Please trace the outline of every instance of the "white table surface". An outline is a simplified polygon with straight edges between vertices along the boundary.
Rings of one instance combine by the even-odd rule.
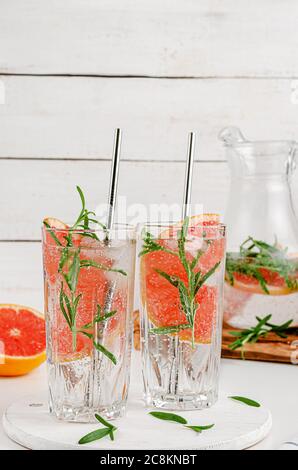
[[[225,359],[222,363],[221,388],[228,391],[234,395],[240,395],[255,399],[271,410],[273,418],[273,428],[269,436],[262,442],[253,448],[257,450],[270,449],[278,449],[283,442],[288,440],[298,433],[298,374],[297,366],[246,361],[229,360]],[[46,381],[45,366],[41,367],[27,376],[16,378],[0,378],[0,413],[1,417],[9,404],[25,396],[34,393],[43,392],[46,388]],[[0,450],[9,449],[15,450],[23,448],[10,440],[5,434],[0,422]],[[135,376],[132,380],[137,380],[141,378]]]

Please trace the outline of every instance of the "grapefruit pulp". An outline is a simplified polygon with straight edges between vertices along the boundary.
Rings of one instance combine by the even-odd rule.
[[[56,315],[55,327],[51,332],[53,344],[57,344],[57,352],[60,360],[72,360],[86,354],[90,354],[93,349],[93,341],[78,331],[77,338],[77,347],[73,352],[72,338],[73,334],[66,322],[60,308],[59,295],[62,281],[64,285],[64,292],[70,297],[70,293],[59,270],[59,264],[63,247],[67,245],[65,237],[68,233],[69,226],[55,218],[48,218],[44,220],[49,228],[56,229],[55,234],[62,246],[58,246],[51,234],[45,228],[44,259],[44,265],[46,276],[46,296],[56,298],[55,312],[49,312],[49,315]],[[93,321],[97,311],[97,305],[104,306],[109,286],[108,273],[96,267],[90,266],[80,268],[78,279],[76,295],[82,294],[77,308],[76,325],[78,330]],[[104,255],[104,250],[101,244],[96,240],[85,237],[79,233],[73,232],[72,237],[74,244],[74,249],[80,248],[80,260],[87,259],[110,268],[113,264],[112,260]],[[116,314],[108,320],[107,334],[117,334],[120,326],[125,322],[126,304],[126,293],[117,289],[110,310],[117,310]],[[86,331],[92,334],[92,329]]]
[[[43,315],[37,311],[31,308],[12,304],[0,304],[0,376],[17,376],[24,375],[40,365],[46,358],[46,354],[45,350],[46,346],[45,321]]]
[[[276,272],[271,271],[265,268],[259,268],[259,272],[264,279],[265,280],[269,295],[287,295],[292,293],[297,292],[297,289],[292,289],[287,286],[285,279]],[[237,272],[233,272],[234,281],[232,287],[249,293],[254,294],[268,295],[261,286],[259,281],[252,276]],[[230,284],[228,277],[226,281]]]
[[[164,251],[156,251],[144,255],[141,260],[142,296],[142,300],[146,304],[149,317],[156,328],[180,325],[187,322],[185,314],[181,307],[178,289],[156,271],[163,271],[172,276],[179,277],[187,286],[188,280],[186,272],[178,256]],[[208,214],[190,219],[188,237],[186,243],[187,257],[190,262],[196,255],[197,250],[202,248],[199,244],[204,244],[203,253],[199,259],[195,270],[205,274],[216,264],[223,259],[225,244],[224,238],[219,236],[219,218],[212,214]],[[204,285],[199,290],[195,299],[198,306],[195,318],[195,343],[210,343],[216,319],[218,298],[217,287]],[[181,223],[168,231],[162,232],[158,243],[177,252],[177,241],[175,236],[181,228]],[[178,333],[181,340],[191,341],[192,329],[185,329]],[[210,243],[203,242],[203,238],[210,239]],[[192,246],[196,248],[192,252]]]

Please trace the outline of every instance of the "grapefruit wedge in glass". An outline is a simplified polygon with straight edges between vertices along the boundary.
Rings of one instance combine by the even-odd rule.
[[[56,321],[53,330],[53,342],[56,346],[56,352],[62,361],[78,359],[91,353],[94,346],[91,338],[85,334],[93,335],[93,321],[96,315],[97,305],[104,307],[107,295],[109,283],[109,269],[113,269],[113,260],[107,256],[108,249],[95,239],[87,237],[84,233],[77,230],[71,233],[72,246],[68,248],[69,259],[61,270],[60,266],[62,254],[67,245],[67,238],[70,232],[70,227],[56,218],[47,218],[43,221],[46,228],[44,232],[44,249],[43,254],[46,277],[45,288],[46,310],[48,310],[47,299],[55,298]],[[73,331],[69,327],[61,309],[60,297],[56,294],[60,289],[61,283],[64,283],[65,294],[70,298],[71,293],[63,275],[71,268],[74,253],[78,255],[79,262],[84,263],[88,259],[88,265],[79,267],[75,295],[80,296],[77,304],[75,320],[76,338],[75,347],[72,343]],[[108,322],[105,328],[109,334],[117,333],[117,328],[125,316],[126,305],[123,306],[124,293],[120,294],[119,289],[116,288],[110,305],[111,311],[118,311]],[[53,295],[48,295],[51,290]]]
[[[186,315],[181,303],[181,296],[176,286],[170,283],[168,279],[160,274],[162,272],[173,278],[181,280],[189,289],[189,279],[185,268],[179,256],[179,250],[177,240],[183,224],[179,223],[166,230],[162,231],[156,243],[166,250],[153,251],[141,257],[142,300],[146,305],[149,318],[156,328],[178,327],[187,323]],[[223,260],[225,248],[225,239],[219,236],[220,226],[219,217],[215,214],[204,214],[199,216],[192,217],[189,221],[188,231],[185,246],[186,259],[190,264],[197,258],[193,271],[204,276]],[[197,305],[194,323],[194,339],[196,343],[210,343],[216,319],[218,294],[215,286],[202,284],[193,300]],[[177,333],[182,340],[191,340],[192,332],[190,328],[185,328]]]

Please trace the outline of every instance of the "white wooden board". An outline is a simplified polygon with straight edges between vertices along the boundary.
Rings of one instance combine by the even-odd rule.
[[[121,158],[137,160],[185,160],[188,132],[193,129],[199,133],[196,158],[203,160],[225,160],[223,145],[217,138],[219,131],[225,126],[237,124],[250,139],[298,139],[298,91],[298,81],[271,79],[201,79],[172,80],[164,79],[61,77],[41,77],[1,76],[0,81],[0,96],[2,87],[4,95],[0,99],[0,157],[24,158],[110,158],[113,144],[113,133],[116,126],[122,127],[124,135]],[[0,48],[1,44],[1,22],[0,18]]]
[[[132,389],[126,417],[115,421],[115,425],[118,429],[115,434],[115,441],[111,443],[110,439],[105,439],[83,446],[78,445],[78,440],[86,434],[98,428],[98,426],[91,424],[63,423],[56,420],[48,414],[47,399],[43,396],[37,395],[25,398],[11,405],[3,416],[3,425],[7,434],[11,439],[27,448],[35,450],[68,450],[83,449],[90,450],[165,449],[186,450],[240,450],[245,449],[256,444],[265,438],[271,430],[272,424],[271,412],[263,408],[258,409],[235,403],[225,397],[231,394],[222,394],[221,398],[217,404],[209,410],[186,412],[181,414],[192,424],[203,425],[215,424],[214,428],[201,434],[186,430],[183,426],[167,422],[158,421],[147,414],[136,390]],[[142,432],[139,432],[141,422]]]
[[[298,45],[298,33],[297,26],[298,4],[292,0],[224,0],[150,0],[64,0],[0,0],[0,71],[7,73],[35,73],[176,76],[279,76],[291,77],[298,74],[298,64],[295,59]]]

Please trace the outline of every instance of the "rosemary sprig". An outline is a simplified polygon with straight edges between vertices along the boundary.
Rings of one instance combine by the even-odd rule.
[[[127,276],[127,274],[124,270],[111,268],[100,263],[98,263],[92,260],[85,260],[85,259],[80,261],[80,267],[94,267],[99,269],[103,271],[107,271],[117,273],[119,273],[125,276]]]
[[[139,253],[139,257],[155,251],[163,251],[167,253],[172,254],[176,256],[177,254],[176,252],[168,249],[164,247],[155,241],[154,237],[150,232],[146,232],[144,235],[143,240],[143,250]]]
[[[248,237],[241,245],[239,254],[228,253],[226,263],[226,272],[228,280],[233,287],[234,283],[234,273],[240,273],[252,277],[258,281],[265,294],[269,295],[268,283],[263,274],[263,270],[277,274],[284,279],[285,283],[289,289],[294,290],[298,289],[298,281],[296,277],[298,266],[297,260],[292,260],[287,257],[287,249],[280,249],[276,241],[273,246],[265,242]]]
[[[256,317],[258,324],[254,327],[241,331],[231,331],[230,334],[238,338],[228,346],[233,351],[234,351],[240,348],[244,348],[245,344],[250,343],[254,343],[258,342],[261,338],[265,338],[269,333],[273,333],[281,338],[287,338],[286,332],[290,327],[294,320],[290,320],[280,325],[276,325],[269,322],[272,317],[272,315],[268,315],[263,318]]]
[[[92,232],[91,223],[95,224],[102,228],[106,236],[107,232],[107,227],[98,220],[94,218],[96,216],[95,212],[86,209],[86,204],[84,195],[82,189],[78,186],[76,186],[77,191],[78,191],[82,206],[80,213],[74,225],[70,228],[70,232],[73,232],[75,230],[82,229],[82,236],[92,238],[96,240],[99,240],[95,232]]]
[[[182,225],[181,231],[178,234],[178,251],[170,250],[160,244],[154,239],[153,235],[148,232],[144,233],[143,244],[143,248],[138,256],[143,256],[153,252],[162,251],[172,255],[178,257],[187,275],[187,283],[178,277],[169,274],[156,268],[156,272],[173,286],[178,289],[181,308],[185,315],[187,322],[179,325],[172,325],[165,327],[151,329],[151,333],[156,334],[168,334],[177,333],[182,330],[188,329],[192,329],[192,345],[194,348],[195,340],[195,318],[199,305],[196,300],[197,294],[202,285],[214,274],[221,262],[216,263],[206,274],[196,270],[197,263],[203,252],[198,250],[197,255],[190,261],[188,260],[185,246],[186,244],[189,225],[189,217],[186,217]]]
[[[80,259],[80,248],[75,246],[73,235],[79,231],[81,236],[99,240],[97,234],[91,230],[91,223],[95,223],[99,225],[106,234],[106,227],[94,218],[95,213],[86,209],[85,197],[81,188],[77,185],[77,190],[79,194],[82,206],[78,217],[75,223],[68,229],[68,233],[64,236],[66,245],[65,247],[45,220],[44,225],[57,245],[61,250],[61,255],[59,263],[58,271],[62,278],[59,299],[60,309],[72,333],[72,343],[73,351],[76,351],[77,345],[77,334],[80,333],[86,336],[92,341],[95,348],[111,360],[116,365],[116,357],[101,344],[95,340],[94,335],[87,330],[91,328],[97,323],[104,322],[117,313],[116,311],[106,312],[102,313],[100,304],[97,305],[97,314],[92,323],[85,325],[79,330],[77,330],[76,320],[78,311],[78,307],[83,294],[77,294],[77,287],[80,270],[84,268],[93,267],[105,271],[115,272],[127,276],[126,272],[120,269],[115,269],[92,260],[84,259]],[[70,291],[67,294],[66,290]]]
[[[114,440],[114,432],[118,429],[99,415],[95,413],[95,417],[104,427],[91,432],[81,438],[78,443],[81,445],[96,441],[101,439],[106,436],[109,436],[111,440]]]

